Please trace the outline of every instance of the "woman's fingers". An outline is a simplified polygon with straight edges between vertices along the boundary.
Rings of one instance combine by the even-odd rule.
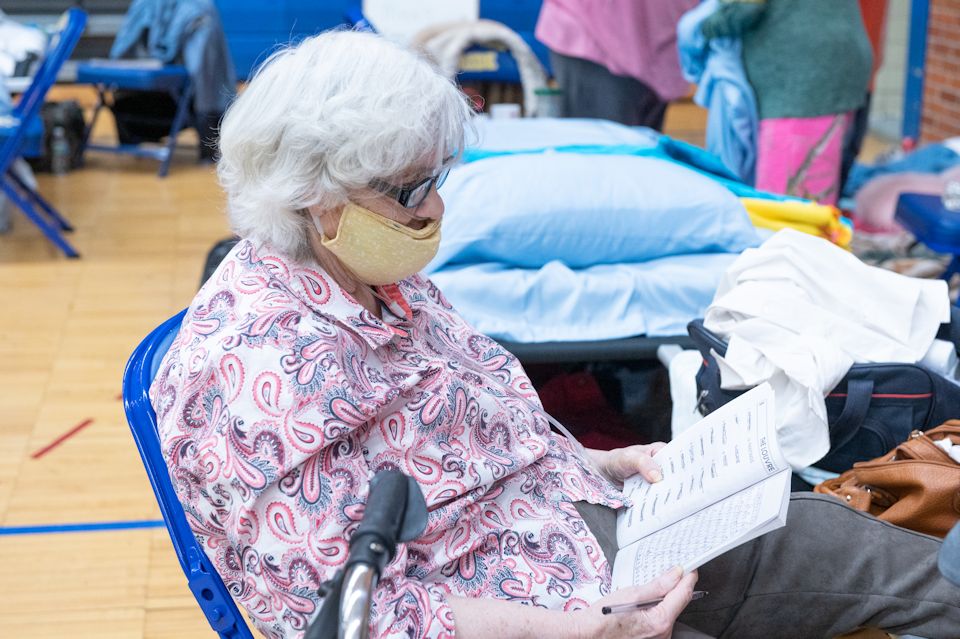
[[[664,597],[670,592],[676,588],[684,576],[681,566],[675,566],[648,583],[618,590],[609,597],[610,601],[616,599],[616,602],[637,603],[653,600]]]
[[[682,577],[675,586],[663,595],[663,601],[655,607],[646,610],[641,613],[645,618],[645,624],[651,632],[646,636],[658,639],[665,639],[670,637],[676,620],[691,599],[693,586],[697,579],[696,573],[690,573]]]
[[[614,482],[622,482],[633,475],[640,474],[647,482],[656,483],[662,479],[662,471],[656,462],[651,457],[666,445],[662,442],[656,442],[649,445],[636,445],[609,451],[590,451],[590,453],[604,471],[605,475]]]
[[[670,569],[655,579],[651,584],[655,589],[656,596],[664,596],[668,593],[674,590],[681,581],[684,575],[683,568],[679,566],[675,566]]]
[[[676,566],[647,584],[620,589],[602,600],[603,605],[629,604],[663,600],[652,607],[635,610],[627,610],[613,615],[619,619],[609,619],[609,623],[617,623],[618,634],[609,636],[633,636],[654,639],[668,638],[676,619],[692,597],[692,590],[697,578],[696,572],[684,575],[682,568]],[[630,631],[624,632],[624,623],[629,624]]]
[[[685,575],[675,584],[675,586],[663,595],[663,600],[657,607],[671,622],[675,620],[690,602],[692,597],[693,588],[698,579],[698,573],[694,571]]]
[[[651,483],[659,482],[663,478],[661,470],[658,464],[650,456],[656,451],[652,451],[652,446],[634,446],[624,449],[625,467],[625,478],[639,473],[645,480]]]

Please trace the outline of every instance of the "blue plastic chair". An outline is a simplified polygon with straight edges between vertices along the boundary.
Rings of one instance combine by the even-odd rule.
[[[895,212],[895,218],[897,222],[933,251],[950,255],[953,257],[941,277],[949,283],[955,273],[960,273],[960,224],[957,212],[946,209],[940,196],[920,193],[903,193],[899,196]]]
[[[178,65],[170,65],[154,68],[142,68],[130,65],[130,61],[118,61],[112,65],[110,61],[80,63],[77,67],[77,83],[93,84],[98,93],[98,100],[90,122],[84,133],[84,150],[90,150],[126,154],[160,160],[159,177],[166,177],[176,146],[178,133],[185,127],[193,91],[189,75],[185,67]],[[177,106],[166,144],[160,147],[145,147],[138,144],[96,145],[89,143],[89,137],[102,108],[108,105],[108,95],[118,89],[168,92]]]
[[[10,116],[0,119],[0,188],[43,233],[54,244],[69,257],[76,258],[80,255],[62,235],[61,231],[72,231],[73,227],[55,208],[19,178],[11,168],[17,157],[35,151],[38,130],[42,130],[39,114],[47,93],[55,81],[58,73],[73,51],[83,32],[87,19],[86,12],[72,7],[60,19],[60,29],[52,36],[48,50],[33,80],[21,97]]]
[[[198,543],[189,526],[183,509],[176,495],[161,449],[155,413],[149,399],[148,392],[162,359],[176,336],[186,311],[181,311],[152,331],[137,347],[128,361],[123,378],[123,397],[126,416],[179,561],[186,577],[190,588],[213,630],[222,638],[239,639],[254,639],[225,585]]]

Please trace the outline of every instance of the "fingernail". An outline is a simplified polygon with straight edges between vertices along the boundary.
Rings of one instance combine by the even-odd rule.
[[[649,482],[654,483],[660,482],[663,478],[662,474],[660,470],[654,470],[649,472]]]
[[[681,578],[684,573],[683,566],[677,565],[670,570],[671,575],[676,578]]]

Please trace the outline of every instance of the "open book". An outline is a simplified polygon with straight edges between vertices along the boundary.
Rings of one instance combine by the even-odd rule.
[[[618,514],[617,535],[619,550],[613,567],[613,589],[647,583],[675,565],[690,571],[728,550],[785,524],[789,500],[791,471],[779,450],[774,421],[774,396],[770,386],[764,383],[730,402],[680,434],[654,456],[663,471],[663,480],[653,485],[636,475],[625,482],[624,492],[633,504]]]

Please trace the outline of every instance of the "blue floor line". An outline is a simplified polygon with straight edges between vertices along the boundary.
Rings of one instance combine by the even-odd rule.
[[[0,527],[0,536],[63,533],[120,530],[162,528],[166,526],[163,520],[144,520],[142,521],[121,521],[47,525]]]

